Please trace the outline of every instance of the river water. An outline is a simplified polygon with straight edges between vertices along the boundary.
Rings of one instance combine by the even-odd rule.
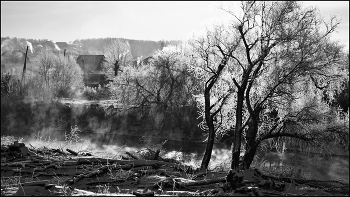
[[[286,149],[282,154],[275,151],[258,151],[252,164],[252,167],[256,167],[267,172],[279,174],[280,173],[298,178],[316,179],[323,180],[341,180],[345,182],[349,182],[349,152],[346,150],[342,150],[336,149],[332,155],[327,156],[323,156],[320,154],[307,154],[296,151]],[[168,157],[175,157],[178,159],[182,159],[189,164],[199,167],[206,145],[205,142],[167,140],[162,147],[166,152]],[[166,140],[166,139],[154,137],[145,137],[125,135],[106,135],[102,137],[96,138],[92,142],[99,144],[106,144],[131,147],[138,148],[149,147],[153,145],[160,144]],[[228,170],[230,165],[230,156],[231,152],[229,146],[221,143],[215,143],[214,146],[210,163],[208,168],[220,168],[224,170]]]

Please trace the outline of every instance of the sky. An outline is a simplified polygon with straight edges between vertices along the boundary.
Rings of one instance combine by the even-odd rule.
[[[219,21],[225,21],[231,19],[230,15],[224,11],[220,9],[220,5],[226,7],[228,3],[235,8],[239,6],[234,4],[240,2],[196,1],[180,1],[176,2],[172,1],[109,1],[55,1],[1,1],[1,37],[5,36],[22,38],[47,39],[55,41],[66,42],[73,41],[77,39],[114,37],[141,40],[181,40],[188,39],[203,32]],[[327,19],[334,15],[341,19],[341,23],[331,39],[338,41],[349,50],[349,1],[309,1],[307,2],[302,2],[305,7],[314,6],[318,8],[322,16]]]

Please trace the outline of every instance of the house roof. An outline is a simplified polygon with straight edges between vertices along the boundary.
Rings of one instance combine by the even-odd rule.
[[[69,47],[70,46],[66,43],[68,42],[56,42],[56,45],[61,49],[65,49]]]
[[[104,55],[79,55],[77,59],[77,63],[79,64],[82,69],[83,70],[90,73],[94,73],[97,71],[101,71],[102,69],[102,63],[106,61]]]

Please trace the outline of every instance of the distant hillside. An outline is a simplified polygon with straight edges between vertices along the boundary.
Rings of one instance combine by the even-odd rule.
[[[166,46],[174,44],[180,41],[158,41],[140,40],[136,40],[120,38],[95,38],[91,39],[77,39],[72,42],[66,41],[59,41],[69,43],[67,49],[67,54],[72,54],[76,56],[81,55],[87,55],[92,54],[97,55],[102,54],[105,47],[110,44],[113,39],[118,39],[124,42],[128,42],[130,46],[131,50],[131,54],[134,59],[141,56],[145,58],[152,55],[155,51],[161,49]],[[31,39],[19,38],[1,37],[1,53],[8,51],[12,52],[13,50],[25,52],[26,45],[30,45],[30,50],[28,56],[33,58],[43,49],[47,49],[51,50],[56,53],[63,53],[64,48],[60,49],[55,42],[45,39]]]
[[[104,48],[109,44],[110,44],[113,39],[118,39],[125,43],[126,42],[128,42],[130,46],[131,50],[132,57],[135,58],[142,56],[145,57],[152,55],[155,51],[160,49],[173,43],[180,42],[178,41],[158,41],[140,40],[136,40],[120,38],[95,38],[93,39],[85,39],[77,40],[73,41],[73,45],[74,44],[82,46],[82,50],[86,52],[90,52],[94,53],[99,52],[102,54]]]

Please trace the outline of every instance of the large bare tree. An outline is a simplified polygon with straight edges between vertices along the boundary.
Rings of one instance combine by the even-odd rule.
[[[308,103],[295,108],[292,107],[299,104],[298,96],[305,92],[305,87],[311,87],[315,97],[320,94],[319,89],[332,87],[332,83],[338,79],[341,73],[337,73],[337,67],[342,55],[342,48],[328,39],[339,23],[334,17],[327,23],[320,19],[316,8],[303,8],[300,3],[294,1],[282,2],[241,2],[242,15],[238,14],[229,9],[224,9],[234,18],[229,25],[216,27],[214,31],[208,32],[206,37],[195,41],[193,45],[197,52],[196,54],[197,62],[192,69],[197,76],[206,80],[204,99],[200,100],[203,118],[209,131],[209,137],[206,151],[202,163],[202,168],[207,168],[214,140],[215,134],[229,131],[232,138],[232,156],[231,169],[239,169],[241,149],[245,149],[242,168],[249,168],[259,145],[263,140],[282,137],[295,138],[310,142],[315,140],[309,130],[301,125],[310,117],[310,113],[302,112],[316,110],[317,104],[312,105]],[[271,117],[271,112],[275,113]]]

